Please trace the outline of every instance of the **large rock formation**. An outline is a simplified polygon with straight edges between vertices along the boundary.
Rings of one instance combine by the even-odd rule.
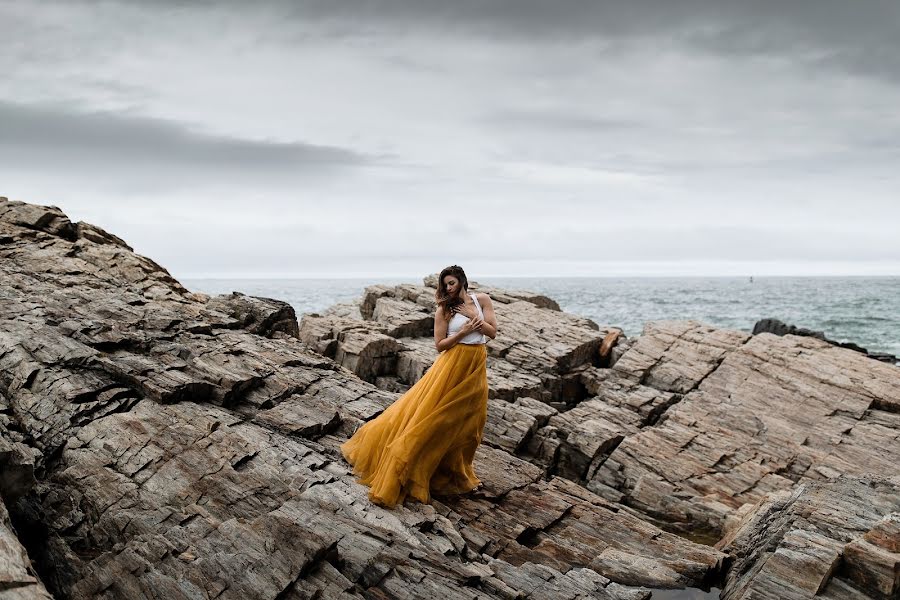
[[[694,322],[658,322],[648,324],[640,337],[620,343],[609,368],[603,368],[595,352],[596,342],[613,328],[583,323],[585,333],[592,333],[591,353],[572,353],[580,338],[570,336],[564,313],[538,305],[513,313],[507,307],[524,305],[506,292],[496,304],[502,342],[490,350],[488,377],[492,389],[484,443],[530,461],[550,479],[571,481],[665,529],[711,544],[769,494],[788,493],[804,482],[817,482],[824,490],[837,475],[900,474],[900,369],[866,359],[866,355],[812,337],[720,330]],[[301,324],[301,336],[316,344],[327,338],[332,355],[357,372],[370,375],[373,371],[365,352],[341,351],[345,333],[380,327],[373,307],[384,297],[392,298],[398,314],[415,315],[435,291],[433,286],[370,287],[358,302],[335,307],[322,315],[307,315]],[[435,357],[429,322],[416,337],[402,337],[381,329],[378,344],[396,344],[386,355],[397,361],[370,380],[387,389],[414,382],[422,368],[406,370],[406,364],[428,365]],[[563,363],[537,360],[509,363],[506,347],[523,347],[532,358],[557,347],[575,357]],[[534,385],[510,385],[510,378],[535,375]],[[597,558],[607,575],[615,571],[614,560]],[[546,530],[535,534],[539,544],[551,543]],[[848,499],[847,511],[862,502]],[[559,332],[556,346],[545,342]],[[830,493],[848,494],[846,485]],[[820,583],[827,588],[831,570]],[[311,333],[327,331],[321,338]]]
[[[817,590],[846,589],[873,599],[890,591],[897,507],[885,500],[869,504],[836,474],[896,473],[899,393],[896,368],[812,339],[721,331],[695,323],[657,323],[599,357],[600,344],[614,329],[562,312],[552,300],[527,292],[491,289],[502,333],[489,345],[490,417],[475,466],[486,486],[477,493],[387,510],[370,504],[338,452],[338,444],[395,400],[434,360],[432,280],[423,286],[371,287],[359,301],[304,318],[300,326],[284,302],[235,294],[212,298],[186,290],[155,262],[134,254],[124,241],[89,224],[73,224],[60,210],[0,200],[0,598],[76,598],[648,598],[646,587],[704,587],[724,581],[734,598],[765,597],[772,545],[795,543],[783,523],[803,529],[803,490],[820,489],[835,497],[836,515],[862,514],[845,533],[827,531],[841,545],[841,558],[822,571]],[[797,517],[773,524],[766,502],[784,502],[794,494]],[[718,550],[675,534],[703,530],[716,539],[727,533]],[[812,583],[789,588],[802,597]]]
[[[337,452],[337,445],[396,398],[297,340],[297,323],[284,303],[235,295],[213,298],[189,292],[153,261],[134,254],[121,240],[92,226],[72,223],[57,209],[10,202],[0,199],[0,396],[2,403],[3,518],[0,522],[0,590],[16,590],[21,597],[41,597],[44,585],[60,598],[266,598],[436,596],[448,597],[646,598],[648,593],[615,581],[656,586],[702,585],[721,576],[724,554],[663,532],[580,487],[560,479],[544,480],[542,470],[499,449],[484,446],[477,459],[486,486],[479,494],[388,511],[370,504]],[[596,347],[597,332],[587,325],[576,343],[541,352],[544,362],[564,365]],[[393,335],[421,334],[423,324],[377,300],[372,313]],[[625,557],[639,564],[625,574],[596,560],[603,555]],[[589,523],[606,534],[584,537],[578,532]],[[559,377],[544,368],[549,386]],[[575,554],[563,561],[559,547]],[[535,498],[546,508],[534,511]]]
[[[900,463],[900,445],[896,441],[900,426],[900,371],[897,367],[873,361],[856,352],[842,349],[812,338],[764,334],[752,336],[681,323],[663,323],[648,327],[632,348],[612,368],[614,374],[596,385],[600,395],[621,378],[676,395],[676,402],[656,424],[627,435],[591,477],[587,487],[609,498],[625,502],[685,533],[705,528],[718,536],[728,516],[746,504],[757,503],[766,493],[791,489],[798,481],[831,479],[841,474],[897,474]]]
[[[743,506],[754,504],[769,492],[791,489],[798,481],[829,479],[841,474],[896,473],[900,462],[900,370],[814,338],[721,330],[693,322],[651,322],[608,369],[596,366],[597,341],[612,328],[585,326],[591,353],[574,351],[581,339],[571,336],[561,313],[535,306],[513,313],[500,302],[497,311],[503,341],[489,353],[489,382],[493,390],[485,439],[490,444],[527,459],[551,475],[562,475],[611,501],[627,504],[663,527],[713,542],[719,538],[726,519]],[[564,363],[536,360],[508,363],[508,346],[515,346],[533,358],[557,349],[571,358]],[[425,350],[434,344],[429,337],[391,339],[407,348],[416,347],[423,363],[434,358]],[[525,373],[540,378],[540,387],[508,386],[510,377]],[[301,337],[321,321],[332,322],[328,317],[308,316],[301,323]],[[373,325],[361,310],[350,331]],[[366,373],[366,362],[361,355],[354,355],[353,367]],[[401,295],[400,291],[379,287],[376,293]],[[433,292],[432,288],[416,289],[416,298]],[[333,329],[333,339],[339,340],[343,332]]]

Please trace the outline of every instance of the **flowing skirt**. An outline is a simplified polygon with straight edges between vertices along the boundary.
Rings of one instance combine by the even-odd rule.
[[[474,454],[481,441],[487,414],[488,388],[486,370],[486,345],[457,344],[439,355],[423,377],[378,416],[362,425],[339,449],[362,484],[370,486],[369,499],[374,503],[387,507],[402,504],[407,495],[424,503],[431,503],[431,494],[446,495],[464,493],[472,490],[480,484],[473,467]]]

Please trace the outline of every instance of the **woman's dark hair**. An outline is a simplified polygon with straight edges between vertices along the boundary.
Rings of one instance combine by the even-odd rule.
[[[435,299],[437,303],[442,309],[445,318],[450,319],[453,313],[454,308],[464,303],[460,295],[461,290],[468,290],[468,281],[464,271],[459,265],[452,265],[443,269],[439,275],[437,288],[435,292]],[[455,296],[450,296],[447,291],[444,279],[446,275],[451,275],[457,278],[460,284],[460,288]]]

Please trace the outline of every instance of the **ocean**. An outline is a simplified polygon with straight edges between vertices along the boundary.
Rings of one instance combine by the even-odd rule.
[[[639,334],[647,321],[665,319],[695,319],[715,326],[750,331],[758,319],[776,318],[793,325],[823,331],[831,340],[855,342],[871,351],[900,355],[900,277],[757,277],[753,279],[729,277],[625,278],[498,278],[475,279],[482,284],[503,288],[532,290],[556,299],[563,310],[590,318],[599,324],[608,324],[622,328],[629,337]],[[186,279],[182,283],[191,290],[213,294],[239,292],[285,300],[294,307],[298,315],[319,312],[336,303],[349,301],[360,296],[366,286],[376,284],[422,283],[420,278],[403,279]]]

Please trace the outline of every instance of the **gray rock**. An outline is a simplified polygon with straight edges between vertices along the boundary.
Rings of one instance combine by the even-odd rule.
[[[707,529],[712,540],[719,536],[727,518],[745,504],[755,504],[770,492],[792,489],[799,481],[830,479],[842,474],[896,474],[900,453],[896,438],[900,429],[900,379],[895,368],[813,338],[764,334],[753,336],[683,324],[650,326],[611,370],[655,389],[678,393],[658,421],[641,427],[637,433],[624,432],[624,438],[594,473],[590,489],[622,492],[623,501],[675,529],[695,534]]]
[[[735,556],[735,563],[728,573],[722,595],[723,600],[802,598],[897,598],[900,587],[900,479],[862,478],[841,477],[834,481],[805,483],[790,491],[773,494],[754,507],[743,520],[719,545]]]
[[[787,324],[777,319],[768,318],[756,322],[752,331],[753,335],[764,333],[770,333],[781,336],[786,335],[792,335],[812,337],[825,341],[836,346],[853,350],[859,352],[879,361],[894,364],[898,362],[897,356],[886,353],[870,352],[865,348],[851,342],[840,342],[827,338],[824,332],[812,330]]]
[[[229,295],[218,296],[211,299],[208,304],[209,308],[223,313],[235,319],[240,328],[254,334],[270,337],[275,337],[276,333],[282,333],[292,337],[299,337],[299,327],[294,309],[289,303],[275,299],[254,297],[235,292]]]
[[[498,446],[523,447],[536,430],[548,429],[557,409],[516,390],[542,397],[581,383],[577,367],[590,359],[602,334],[575,317],[518,300],[505,305],[509,315],[528,315],[559,326],[559,332],[546,328],[492,361],[512,367],[496,371],[508,379],[501,414],[520,424],[495,433],[496,446],[482,445],[476,460],[485,487],[473,494],[385,510],[367,501],[367,487],[358,484],[337,448],[359,425],[380,413],[398,397],[356,376],[394,381],[397,357],[416,348],[403,340],[429,341],[422,328],[407,330],[396,301],[433,311],[421,286],[394,287],[374,299],[370,320],[349,309],[304,320],[293,338],[290,317],[281,303],[238,295],[212,298],[189,292],[153,261],[136,255],[114,237],[82,224],[72,229],[58,210],[0,202],[0,410],[4,468],[20,465],[26,475],[5,484],[20,497],[6,505],[32,534],[28,544],[47,590],[66,598],[226,598],[386,597],[421,592],[434,597],[646,598],[647,592],[616,583],[590,562],[609,546],[656,565],[677,555],[676,576],[629,573],[629,581],[662,586],[674,580],[694,583],[721,574],[725,554],[665,533],[585,489],[559,478],[544,480],[547,470],[504,451]],[[15,589],[41,598],[40,582],[30,574],[15,533],[4,521],[2,563]],[[534,357],[519,381],[512,371]],[[600,532],[585,539],[583,529]]]
[[[685,321],[649,324],[642,335],[611,348],[609,368],[600,368],[597,350],[612,329],[557,310],[534,295],[492,289],[501,332],[489,345],[489,420],[475,465],[485,487],[473,493],[385,510],[370,503],[337,448],[361,424],[381,413],[436,357],[426,315],[433,315],[433,287],[409,285],[368,287],[361,299],[303,319],[295,333],[282,303],[238,295],[213,298],[189,292],[153,261],[135,254],[118,238],[85,224],[72,225],[58,209],[2,201],[0,207],[0,456],[3,502],[0,544],[0,593],[75,598],[341,598],[345,597],[646,598],[649,592],[638,587],[701,587],[725,580],[732,598],[778,597],[884,598],[896,595],[900,385],[895,368],[809,337],[742,334]],[[659,528],[700,539],[723,540],[716,550]],[[30,531],[27,545],[16,537],[12,521]]]
[[[0,597],[4,600],[52,600],[53,597],[38,578],[25,549],[21,544],[14,531],[4,502],[0,498]]]

